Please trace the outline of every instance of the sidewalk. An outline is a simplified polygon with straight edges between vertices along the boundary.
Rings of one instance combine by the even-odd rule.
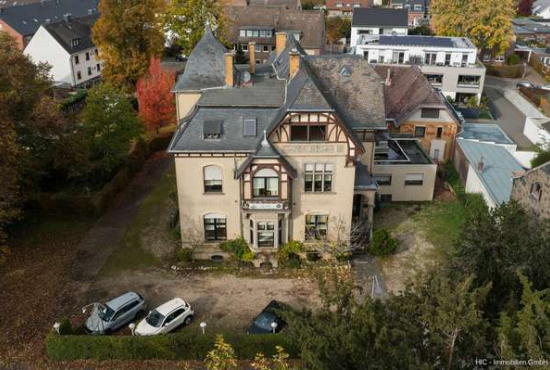
[[[78,281],[89,281],[95,279],[102,267],[124,236],[128,227],[133,221],[137,214],[142,202],[160,180],[174,160],[164,152],[153,154],[147,161],[142,169],[132,180],[126,189],[118,196],[118,200],[111,209],[104,214],[87,233],[78,246],[77,257],[71,273],[71,279]]]

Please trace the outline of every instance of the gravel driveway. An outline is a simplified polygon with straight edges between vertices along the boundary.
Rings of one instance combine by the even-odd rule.
[[[147,302],[149,308],[153,308],[162,303],[174,297],[180,297],[190,302],[195,312],[195,321],[193,326],[198,327],[198,322],[205,321],[210,328],[215,328],[235,330],[246,330],[252,319],[273,299],[286,303],[296,308],[304,307],[315,308],[320,307],[320,299],[318,293],[317,282],[311,279],[297,278],[292,279],[272,278],[253,278],[207,273],[195,273],[183,275],[172,272],[157,271],[147,272],[125,272],[114,278],[104,278],[95,282],[88,292],[87,297],[90,301],[107,299],[129,290],[133,290],[143,295]]]

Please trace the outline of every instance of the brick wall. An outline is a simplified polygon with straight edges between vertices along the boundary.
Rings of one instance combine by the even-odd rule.
[[[518,201],[519,204],[529,212],[542,219],[550,219],[550,162],[548,164],[528,172],[523,176],[514,180],[511,199]],[[532,185],[536,183],[540,184],[542,189],[540,200],[531,194]]]
[[[20,49],[23,50],[26,45],[25,45],[23,36],[16,31],[14,30],[2,20],[0,20],[0,27],[1,31],[0,32],[5,32],[11,35],[16,41]]]

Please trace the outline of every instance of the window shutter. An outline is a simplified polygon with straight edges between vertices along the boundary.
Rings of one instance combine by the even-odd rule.
[[[220,180],[222,179],[222,175],[220,167],[216,166],[209,166],[204,168],[204,179],[207,180]]]

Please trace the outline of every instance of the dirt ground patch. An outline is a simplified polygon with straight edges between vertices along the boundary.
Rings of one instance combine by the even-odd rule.
[[[321,305],[316,281],[304,278],[296,279],[276,279],[241,277],[230,275],[213,274],[201,272],[186,274],[164,271],[142,271],[140,272],[123,272],[113,278],[104,278],[94,283],[88,293],[87,298],[91,301],[108,299],[129,290],[133,290],[143,295],[151,309],[171,298],[180,297],[190,302],[195,312],[195,320],[192,326],[193,330],[198,330],[198,324],[202,321],[207,322],[209,328],[243,331],[247,328],[253,318],[273,299],[286,303],[296,308],[307,307],[312,309]]]
[[[414,278],[417,273],[425,269],[427,265],[444,260],[452,248],[453,241],[459,237],[460,226],[464,219],[466,211],[461,203],[448,196],[445,201],[439,200],[431,203],[413,204],[395,204],[385,207],[377,213],[375,220],[375,228],[386,228],[399,242],[399,246],[395,254],[384,258],[377,258],[388,291],[397,292],[404,289],[407,282]]]

